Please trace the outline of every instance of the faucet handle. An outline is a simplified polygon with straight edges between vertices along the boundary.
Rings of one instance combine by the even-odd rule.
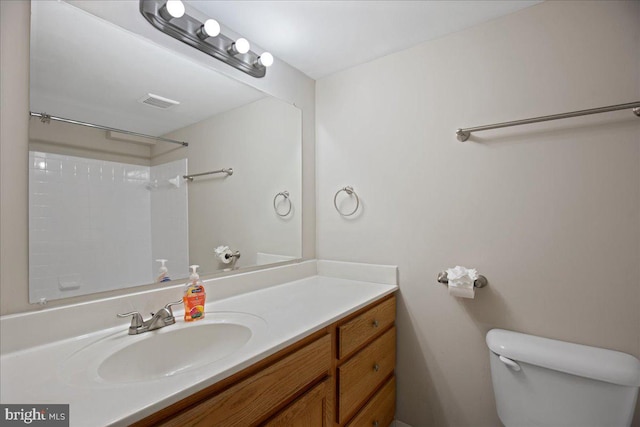
[[[140,313],[136,311],[131,312],[122,314],[117,314],[117,317],[122,318],[130,316],[132,316],[131,324],[130,328],[137,328],[142,326],[143,324],[143,319]]]
[[[172,309],[171,308],[172,306],[181,304],[184,302],[181,300],[173,302],[171,302],[168,303],[163,307],[168,310],[171,315],[173,315]]]

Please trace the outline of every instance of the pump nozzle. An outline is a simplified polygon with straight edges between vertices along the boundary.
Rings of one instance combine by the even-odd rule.
[[[168,260],[166,259],[156,259],[156,262],[160,262],[161,264],[156,282],[158,283],[170,281],[171,280],[169,276],[168,275],[168,269],[165,264]]]
[[[191,265],[190,267],[192,270],[192,272],[190,276],[190,280],[197,280],[199,279],[199,275],[197,272],[198,267],[199,269],[199,265]]]

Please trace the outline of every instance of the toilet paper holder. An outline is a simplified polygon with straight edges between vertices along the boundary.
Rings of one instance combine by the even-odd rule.
[[[482,288],[488,285],[488,281],[485,276],[481,275],[478,275],[478,277],[474,282],[474,288]],[[442,271],[438,273],[437,280],[440,283],[444,284],[448,284],[448,276],[446,271]]]

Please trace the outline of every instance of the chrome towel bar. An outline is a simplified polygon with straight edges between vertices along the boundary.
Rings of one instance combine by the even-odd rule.
[[[461,128],[456,130],[457,139],[462,142],[468,140],[472,132],[488,130],[534,123],[556,120],[581,116],[601,113],[627,109],[631,109],[636,116],[640,117],[640,101],[603,107],[576,111],[527,119],[506,122],[489,125],[466,128]]]
[[[202,173],[186,175],[183,176],[184,179],[189,181],[192,182],[195,177],[197,177],[214,174],[223,173],[227,174],[227,176],[233,175],[233,168],[223,168],[223,169],[212,171]]]

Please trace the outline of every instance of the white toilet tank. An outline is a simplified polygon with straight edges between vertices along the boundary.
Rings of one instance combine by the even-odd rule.
[[[506,427],[546,426],[553,427],[619,427],[630,425],[633,415],[640,385],[640,360],[625,353],[555,340],[494,328],[485,336],[490,352],[490,365],[498,415]]]

